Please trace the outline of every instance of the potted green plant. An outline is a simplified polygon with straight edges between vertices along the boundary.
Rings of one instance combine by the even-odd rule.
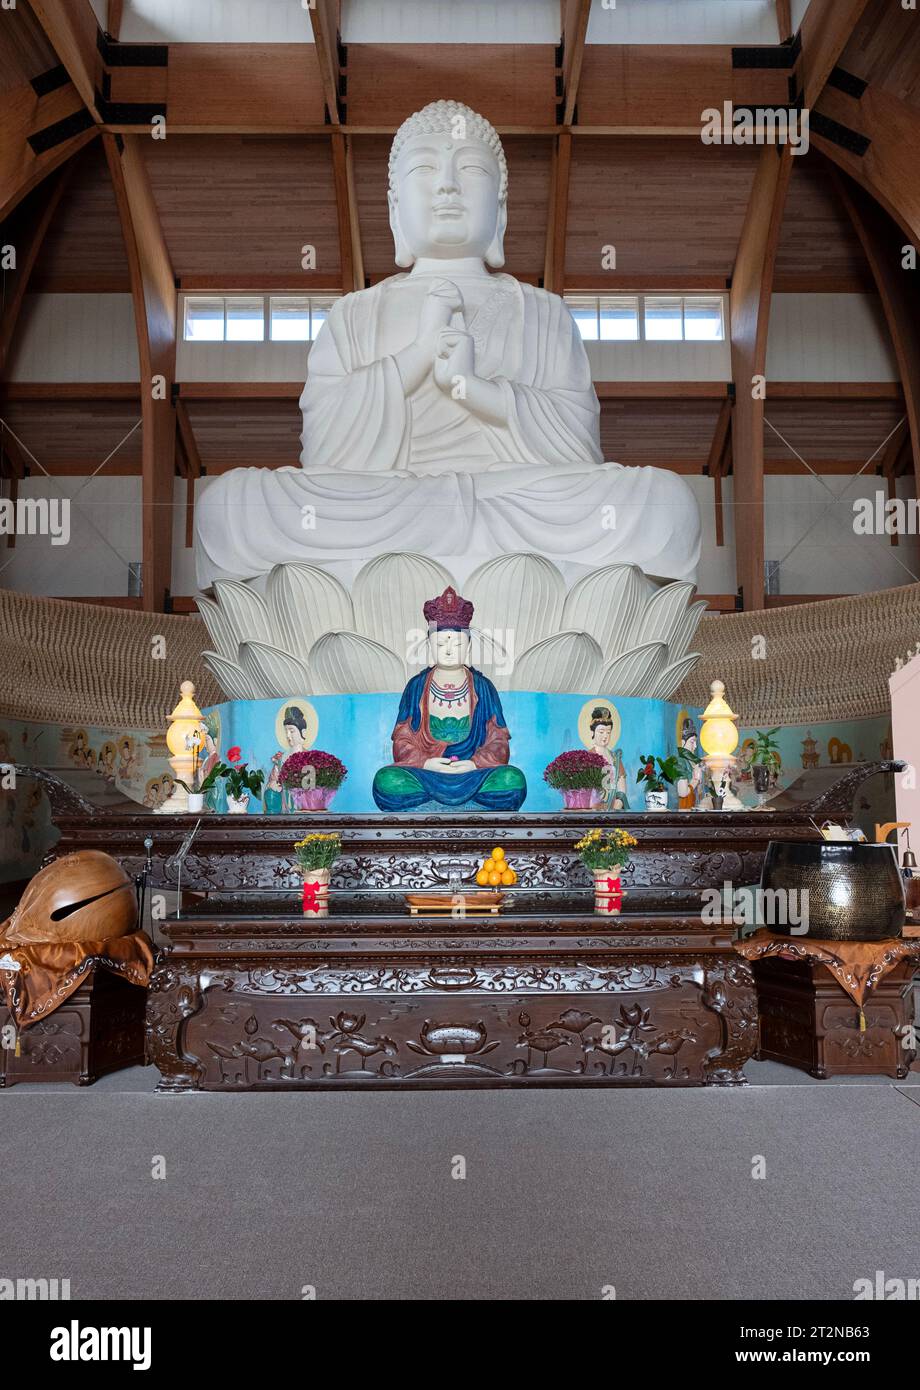
[[[757,794],[763,794],[768,790],[774,775],[781,769],[781,759],[778,743],[774,737],[779,731],[778,726],[768,731],[755,731],[755,743],[750,758],[754,787]]]
[[[645,802],[647,811],[655,811],[666,810],[668,806],[668,786],[672,785],[684,774],[687,764],[684,758],[672,755],[665,759],[651,755],[646,756],[640,755],[640,767],[636,780],[638,784],[645,783]]]
[[[604,915],[617,915],[620,911],[623,896],[619,871],[628,860],[630,851],[639,843],[631,834],[619,827],[605,831],[594,828],[573,846],[579,853],[584,864],[592,872],[595,888],[595,912]]]
[[[332,866],[341,852],[341,836],[337,833],[318,833],[309,835],[297,842],[294,846],[299,868],[304,880],[303,891],[303,916],[318,917],[328,915],[328,892]]]
[[[261,769],[250,769],[247,763],[241,761],[241,749],[236,746],[229,750],[227,755],[229,765],[221,765],[217,774],[225,779],[228,809],[232,814],[244,814],[248,811],[250,796],[260,800],[265,774]]]
[[[203,810],[205,796],[215,785],[218,779],[231,769],[218,760],[204,778],[200,776],[202,744],[196,743],[193,754],[191,785],[178,778],[174,779],[178,785],[182,786],[188,794],[188,809],[190,813],[198,813]]]

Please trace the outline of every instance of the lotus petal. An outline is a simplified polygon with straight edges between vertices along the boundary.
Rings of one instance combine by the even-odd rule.
[[[281,698],[295,694],[311,694],[305,664],[278,648],[260,642],[242,643],[239,652],[239,664],[242,669],[262,691],[264,696]]]
[[[584,631],[595,637],[608,660],[627,650],[627,639],[637,615],[648,601],[651,586],[636,565],[611,565],[589,573],[576,583],[565,599],[561,623],[565,630]]]
[[[672,663],[685,655],[698,627],[702,617],[708,607],[706,600],[700,600],[689,605],[685,613],[680,619],[668,644],[668,658]]]
[[[685,613],[688,604],[696,592],[696,586],[688,581],[675,581],[665,585],[654,593],[641,612],[637,614],[633,621],[629,645],[657,641],[670,642]]]
[[[648,692],[648,698],[668,699],[686,677],[700,659],[701,653],[691,653],[670,664],[664,669]]]
[[[328,631],[352,630],[355,626],[352,601],[347,591],[338,579],[315,567],[297,564],[284,564],[273,567],[267,582],[268,601],[273,613],[279,647],[302,661],[307,661],[311,649],[318,638]]]
[[[398,656],[388,648],[363,635],[350,632],[335,632],[322,635],[311,649],[309,662],[314,694],[401,692],[406,684],[406,669]]]
[[[589,634],[578,632],[562,632],[545,639],[526,650],[517,660],[511,677],[510,688],[516,690],[529,690],[550,693],[566,693],[597,690],[604,658],[599,645]]]
[[[500,557],[485,563],[475,570],[464,586],[464,595],[475,604],[474,623],[475,629],[493,634],[503,648],[518,653],[525,653],[536,644],[560,631],[565,592],[565,584],[559,571],[547,560],[535,554],[523,553]]]
[[[231,624],[220,606],[210,598],[200,595],[196,599],[199,612],[220,655],[231,661],[235,661],[239,644]]]
[[[205,665],[215,677],[227,698],[231,700],[249,700],[263,698],[250,677],[236,662],[228,659],[218,653],[205,651],[201,654]]]
[[[236,580],[216,580],[213,586],[220,607],[237,641],[237,646],[251,640],[267,640],[274,643],[279,641],[268,605],[262,595],[247,584]]]
[[[441,594],[453,581],[446,568],[423,556],[407,552],[380,555],[365,565],[355,579],[352,591],[356,631],[374,639],[406,659],[414,669],[427,664],[427,627],[422,608],[426,601]]]
[[[668,648],[664,642],[651,642],[634,648],[617,656],[605,666],[598,687],[611,696],[624,696],[645,697],[654,686],[665,668],[668,660]]]

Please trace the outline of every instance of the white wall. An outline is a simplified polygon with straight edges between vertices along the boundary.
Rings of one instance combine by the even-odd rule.
[[[593,0],[586,41],[593,44],[692,44],[770,45],[778,43],[779,37],[775,0],[616,0],[615,7],[605,8],[601,0]]]
[[[898,381],[898,369],[878,295],[846,294],[774,294],[771,303],[767,358],[767,380],[797,381]]]
[[[896,802],[898,819],[909,823],[911,831],[911,845],[915,853],[920,852],[920,782],[916,775],[920,770],[920,720],[916,717],[920,705],[920,656],[915,656],[899,670],[894,670],[889,681],[892,704],[892,736],[894,757],[906,761],[914,773],[914,777],[900,776],[896,778]],[[906,843],[898,836],[898,844],[903,847]],[[900,653],[902,661],[908,653]]]
[[[299,0],[229,0],[126,0],[119,38],[127,43],[166,42],[251,42],[266,43],[313,42],[309,15]],[[91,0],[101,28],[106,28],[107,0]]]
[[[689,381],[726,382],[731,380],[731,350],[728,341],[716,344],[643,342],[585,342],[594,381]]]
[[[108,476],[91,479],[37,475],[20,482],[19,496],[70,499],[70,543],[55,547],[46,536],[18,536],[12,550],[0,539],[0,586],[48,596],[124,596],[128,591],[128,564],[141,559],[141,478]]]
[[[382,3],[378,0],[343,0],[341,30],[344,43],[526,43],[557,44],[560,36],[560,8],[557,0],[465,0],[399,0],[395,3]]]
[[[897,547],[892,546],[890,537],[855,534],[853,502],[860,497],[874,498],[877,492],[884,492],[885,483],[870,472],[868,476],[824,475],[820,477],[775,475],[765,478],[765,559],[780,561],[780,593],[811,594],[866,592],[920,581],[917,538],[902,537]],[[907,500],[913,493],[912,480],[898,480],[898,495]]]
[[[287,343],[266,341],[261,343],[196,343],[181,341],[177,344],[176,381],[234,382],[305,381],[310,343]]]
[[[7,374],[10,380],[24,382],[119,382],[139,381],[140,374],[132,298],[130,294],[64,294],[27,294],[24,301],[14,349]]]

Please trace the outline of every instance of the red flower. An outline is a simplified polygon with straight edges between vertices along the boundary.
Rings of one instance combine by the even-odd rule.
[[[241,758],[241,749],[239,746],[235,746],[228,750],[227,756],[228,760],[231,764],[239,762]]]

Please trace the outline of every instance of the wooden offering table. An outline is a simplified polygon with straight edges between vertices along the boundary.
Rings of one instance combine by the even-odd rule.
[[[285,911],[221,914],[213,905],[166,923],[169,946],[150,986],[147,1046],[162,1075],[160,1090],[325,1089],[331,1087],[476,1087],[579,1085],[744,1085],[742,1067],[757,1045],[756,1001],[750,967],[733,952],[731,928],[704,928],[698,916],[654,914],[601,918],[590,912],[591,894],[578,912],[570,901],[538,916],[512,912],[471,921],[361,913],[333,896],[332,916],[306,921]]]

